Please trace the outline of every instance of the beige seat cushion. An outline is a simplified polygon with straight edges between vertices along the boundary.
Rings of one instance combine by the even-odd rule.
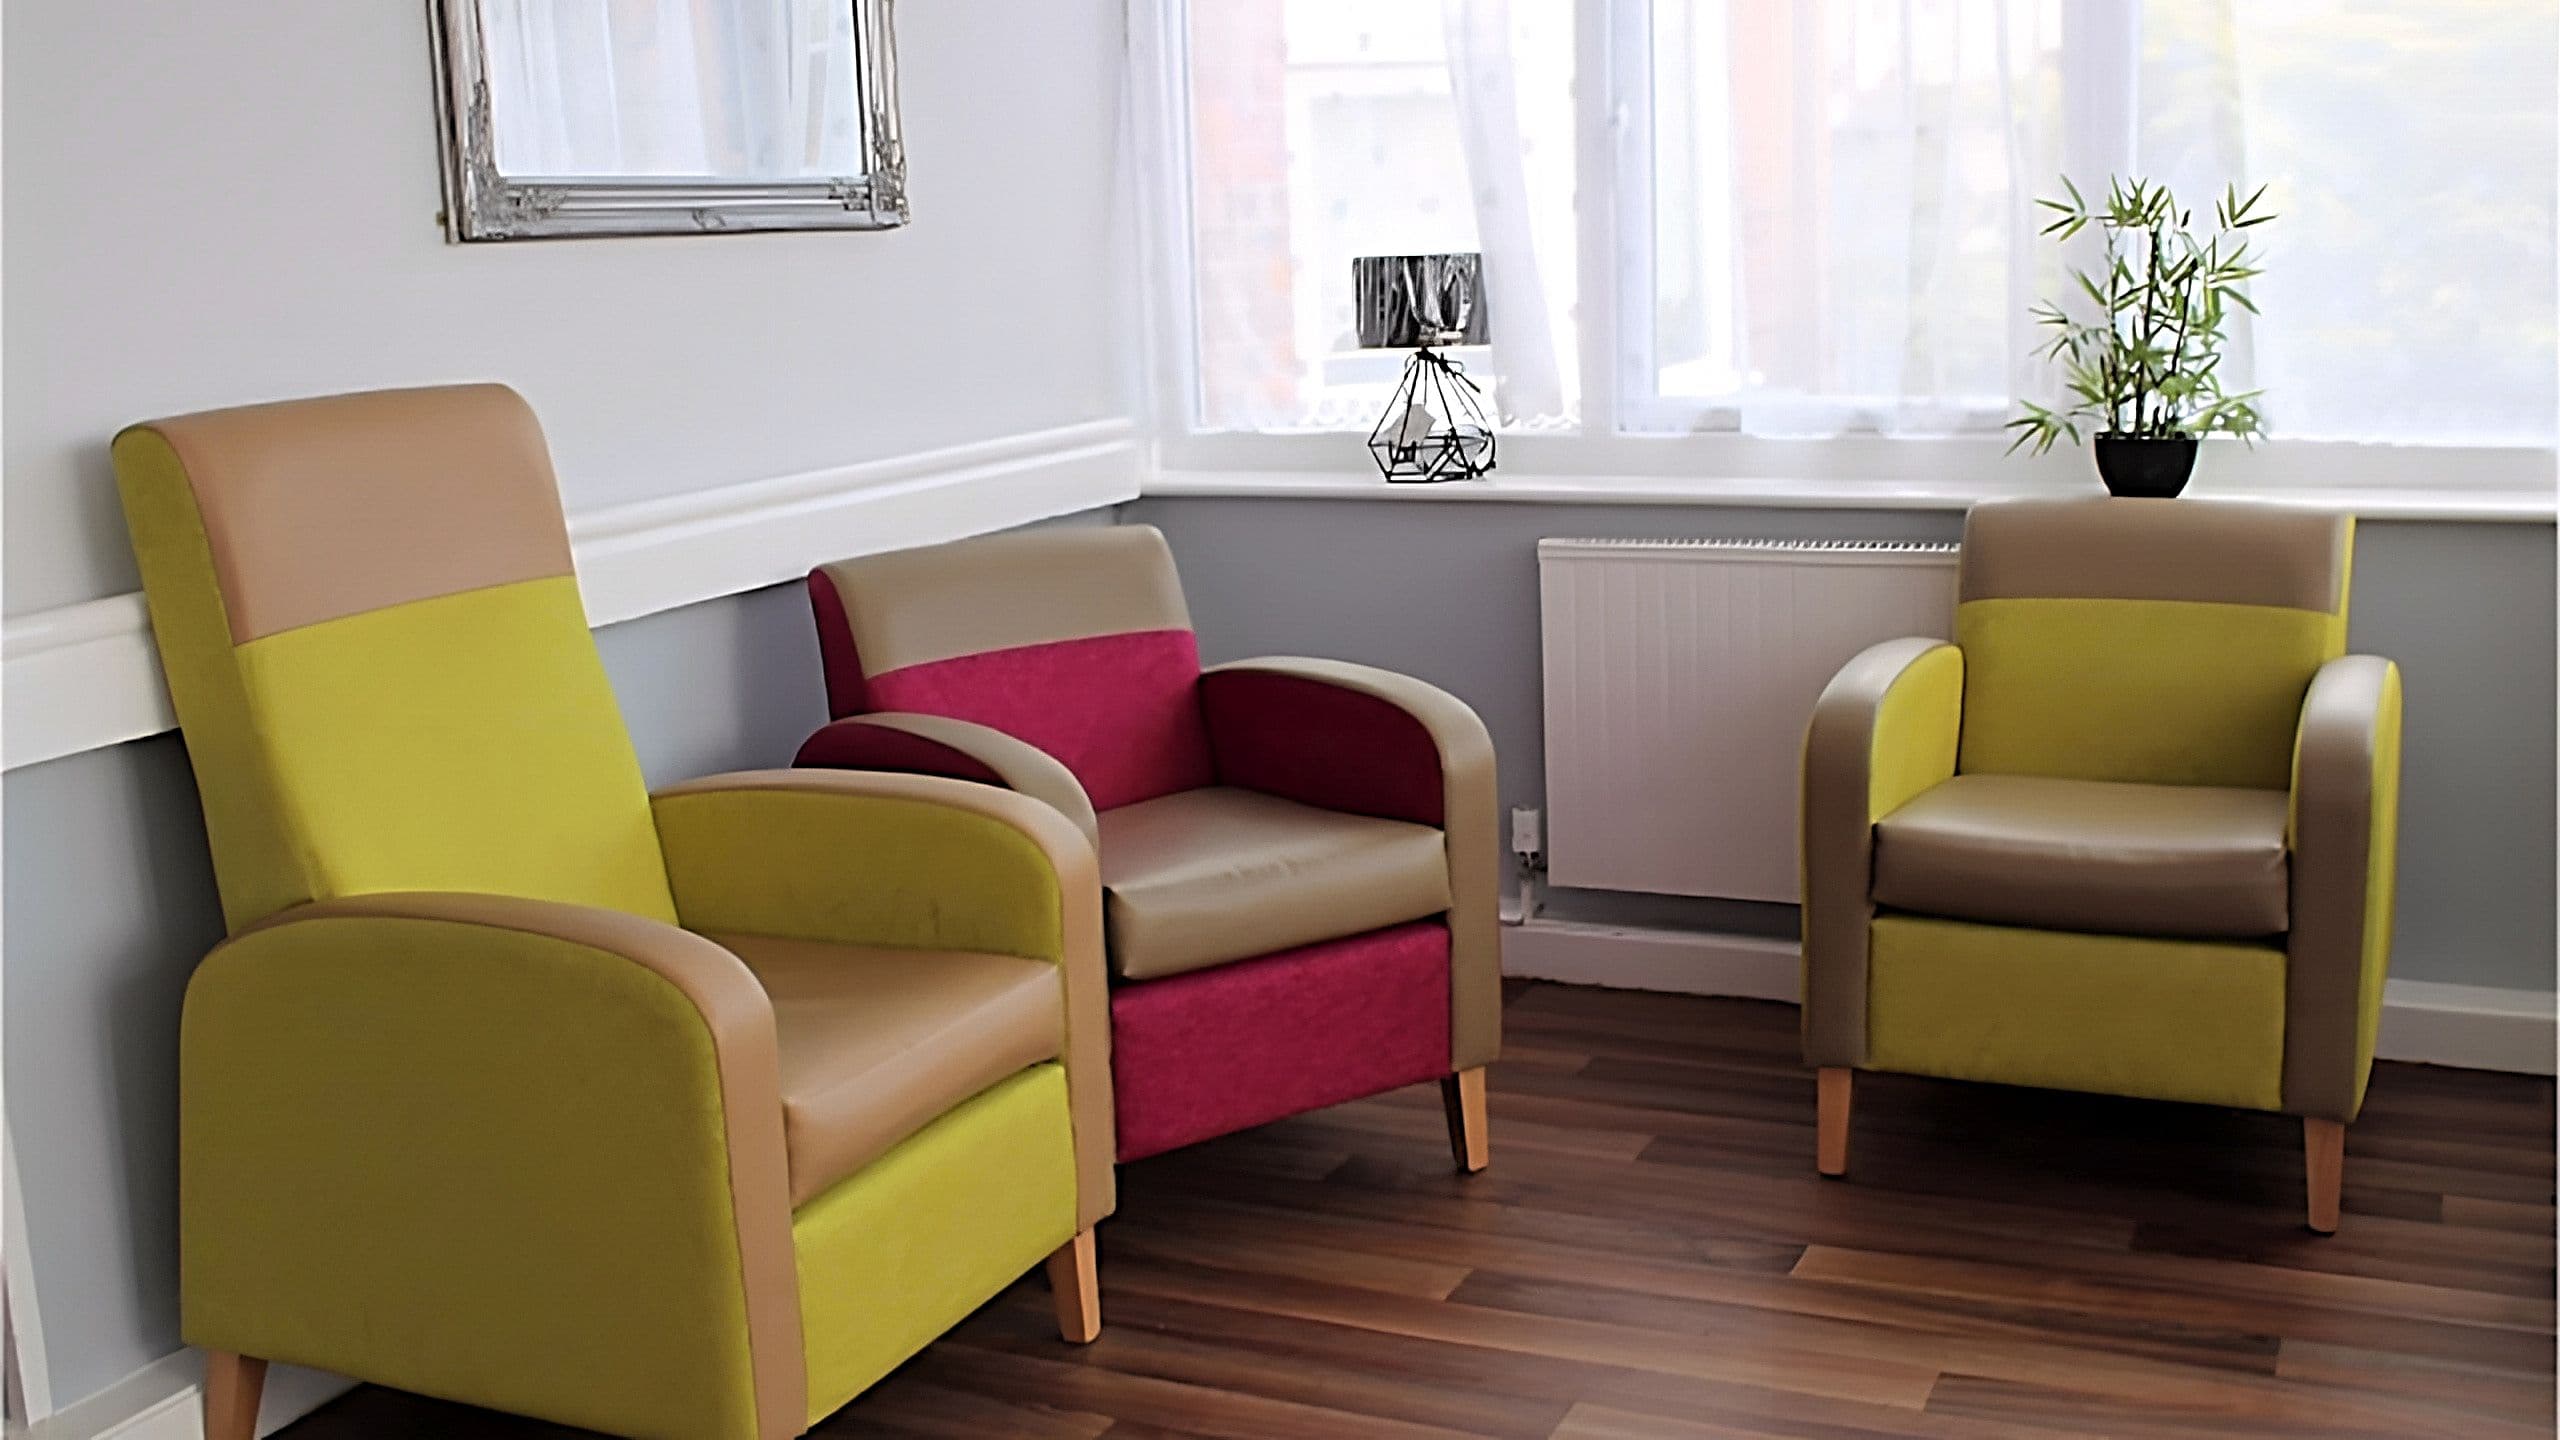
[[[1319,809],[1255,791],[1211,786],[1101,812],[1099,853],[1111,964],[1124,979],[1154,979],[1443,913],[1450,905],[1444,837],[1433,827]]]
[[[766,988],[775,1013],[792,1201],[795,1209],[862,1168],[964,1100],[1031,1065],[1059,1057],[1063,1040],[1062,991],[1057,968],[1045,961],[975,953],[882,949],[763,937],[722,935],[711,937],[740,957]]]
[[[1876,825],[1872,894],[1879,905],[1946,918],[2110,934],[2242,938],[2279,934],[2288,928],[2287,793],[2272,790],[2166,786],[1972,773],[1943,782],[1886,816]]]

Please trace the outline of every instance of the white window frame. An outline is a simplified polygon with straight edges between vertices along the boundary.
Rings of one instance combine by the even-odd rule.
[[[1731,404],[1653,394],[1649,0],[1576,0],[1578,194],[1608,201],[1580,206],[1577,242],[1581,425],[1577,432],[1504,432],[1501,470],[1480,485],[1543,495],[1837,504],[1859,495],[1885,507],[2086,482],[2090,462],[2075,450],[2013,455],[1997,430],[1934,436],[1889,436],[1868,428],[1822,439],[1777,439],[1738,434]],[[1292,493],[1320,476],[1357,478],[1369,470],[1357,431],[1236,431],[1202,427],[1185,24],[1189,0],[1129,0],[1131,189],[1146,271],[1139,280],[1150,418],[1167,493]],[[2416,514],[2444,508],[2544,514],[2554,509],[2554,448],[2287,439],[2253,445],[2219,435],[2206,440],[2211,493],[2388,499]],[[2064,165],[2073,174],[2130,173],[2136,152],[2138,66],[2107,60],[2139,53],[2142,0],[2069,0],[2064,15]]]

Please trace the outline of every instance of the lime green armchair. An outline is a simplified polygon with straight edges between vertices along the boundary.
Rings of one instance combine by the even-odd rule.
[[[930,777],[791,771],[733,773],[647,793],[585,621],[540,429],[512,391],[486,386],[346,396],[155,421],[118,436],[114,458],[159,646],[196,775],[230,934],[190,982],[181,1034],[181,1264],[183,1333],[207,1352],[207,1440],[248,1440],[267,1362],[278,1360],[599,1431],[697,1440],[773,1440],[802,1433],[1032,1266],[1046,1261],[1068,1340],[1098,1332],[1092,1227],[1111,1210],[1113,1136],[1098,876],[1091,846],[1070,821],[1028,796]]]
[[[2344,655],[2353,519],[2292,508],[2183,500],[2080,499],[1983,503],[1967,517],[1955,641],[1886,641],[1851,660],[1820,697],[1808,731],[1803,770],[1803,1049],[1818,1073],[1818,1169],[1846,1170],[1853,1072],[1879,1070],[2284,1112],[2304,1119],[2309,1224],[2324,1233],[2337,1227],[2345,1127],[2357,1117],[2370,1072],[2390,947],[2401,712],[2400,675],[2387,659]]]

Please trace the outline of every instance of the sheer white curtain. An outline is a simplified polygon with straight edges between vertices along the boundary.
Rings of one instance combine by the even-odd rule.
[[[2255,231],[2265,270],[2248,288],[2260,313],[2232,315],[2222,378],[2231,389],[2263,388],[2270,434],[2334,440],[2547,445],[2555,435],[2554,195],[2560,109],[2551,61],[2560,39],[2553,0],[1651,0],[1650,35],[1655,274],[1628,282],[1651,306],[1654,392],[1626,408],[1638,425],[1816,436],[1854,428],[1923,435],[1994,424],[2012,396],[2052,400],[2059,386],[2027,318],[2031,300],[2067,297],[2063,263],[2094,264],[2092,239],[2068,254],[2040,234],[2033,198],[2054,193],[2065,169],[2093,197],[2118,173],[2168,182],[2203,220],[2224,185],[2265,186],[2278,222]]]
[[[2060,168],[2059,4],[2001,0],[1622,0],[1610,8],[1628,106],[1610,122],[1642,140],[1611,196],[1584,189],[1576,165],[1577,107],[1598,79],[1574,75],[1576,6],[1557,0],[1199,0],[1188,7],[1194,267],[1201,422],[1209,429],[1349,428],[1367,422],[1392,379],[1392,362],[1350,348],[1349,265],[1354,255],[1476,249],[1485,256],[1492,346],[1462,360],[1493,381],[1499,411],[1512,426],[1573,425],[1581,415],[1581,339],[1595,324],[1618,326],[1619,416],[1633,428],[1740,428],[1774,435],[1995,427],[2026,377],[2037,252],[2029,202]],[[1622,315],[1588,315],[1577,291],[1585,211],[1615,205],[1619,214]]]
[[[1533,163],[1552,159],[1534,152],[1530,139],[1571,135],[1571,109],[1551,95],[1523,97],[1517,53],[1534,35],[1515,26],[1511,0],[1442,0],[1452,102],[1460,135],[1485,283],[1498,412],[1506,423],[1573,416],[1568,379],[1576,374],[1574,361],[1557,337],[1570,334],[1572,285],[1550,286],[1551,269],[1572,264],[1571,254],[1541,254],[1541,238],[1549,250],[1565,249],[1572,231],[1538,226],[1531,178]],[[1553,189],[1554,177],[1544,175],[1542,189]]]
[[[1490,289],[1491,349],[1459,353],[1513,426],[1578,422],[1583,382],[1609,384],[1608,419],[1620,430],[1804,436],[1994,432],[2021,398],[2059,398],[2031,307],[2067,295],[2065,265],[2094,263],[2039,233],[2065,170],[2093,198],[2118,174],[2169,182],[2203,216],[2224,184],[2267,185],[2277,222],[2255,231],[2266,269],[2248,288],[2262,314],[2233,316],[2222,378],[2233,389],[2261,387],[2273,435],[2425,444],[2550,445],[2556,428],[2555,173],[2560,167],[2556,0],[1191,0],[1187,10],[1192,267],[1199,422],[1205,429],[1364,429],[1382,403],[1398,357],[1359,351],[1351,336],[1350,262],[1356,255],[1481,250]],[[1608,73],[1576,76],[1576,16],[1603,23]],[[1584,237],[1606,246],[1613,296],[1579,296]],[[1611,158],[1606,184],[1577,175],[1577,132],[1587,126]]]
[[[1857,428],[1919,434],[1995,426],[2027,377],[2034,341],[2026,310],[2047,264],[2034,236],[2031,202],[2060,169],[2061,24],[2056,6],[1998,0],[1653,0],[1648,40],[1653,198],[1652,273],[1625,276],[1635,327],[1651,322],[1650,372],[1632,374],[1627,416],[1638,429],[1732,429],[1771,435],[1824,435]]]
[[[1364,429],[1376,419],[1404,357],[1357,349],[1352,312],[1352,260],[1365,255],[1478,251],[1485,257],[1491,345],[1452,351],[1512,425],[1570,424],[1580,381],[1572,343],[1576,257],[1573,5],[1553,0],[1202,0],[1186,8],[1192,258],[1201,424],[1220,430]]]
[[[2533,0],[2144,0],[2138,153],[2141,168],[2201,206],[2226,183],[2265,184],[2278,221],[2257,230],[2266,268],[2250,291],[2259,307],[2235,379],[2263,389],[2270,434],[2328,439],[2544,445],[2553,442],[2560,390],[2555,384],[2555,168],[2560,166],[2560,102],[2551,58],[2560,47],[2560,6]]]
[[[851,9],[843,0],[478,0],[489,65],[494,148],[500,170],[511,175],[721,176],[782,179],[861,172],[860,122],[853,109]]]

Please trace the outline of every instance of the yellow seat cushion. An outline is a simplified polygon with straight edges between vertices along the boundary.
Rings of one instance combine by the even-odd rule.
[[[2079,934],[1890,914],[1874,920],[1871,933],[1867,1065],[1874,1070],[2269,1110],[2281,1109],[2286,955],[2277,944]]]
[[[1159,978],[1443,913],[1450,905],[1445,838],[1430,826],[1321,809],[1254,791],[1211,786],[1112,809],[1098,816],[1108,944],[1113,972],[1127,979]]]
[[[1063,1001],[1057,967],[1049,962],[989,954],[890,949],[766,937],[724,935],[713,937],[748,965],[773,1002],[792,1205],[802,1206],[986,1088],[1063,1053]]]
[[[2280,934],[2287,929],[2289,870],[2285,832],[2289,795],[2280,790],[2139,784],[2006,775],[1958,775],[1923,792],[1876,823],[1871,894],[1880,905],[1948,918],[2113,934],[2245,938]]]

